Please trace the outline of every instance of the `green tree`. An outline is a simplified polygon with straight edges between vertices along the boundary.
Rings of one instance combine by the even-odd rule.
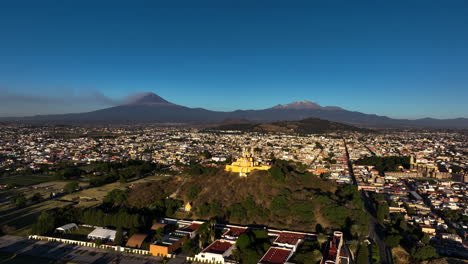
[[[220,216],[222,213],[223,212],[221,204],[217,201],[212,201],[214,202],[210,203],[210,210],[209,214],[212,216]]]
[[[205,222],[198,228],[199,242],[199,248],[203,248],[204,246],[205,245],[211,242],[214,235],[213,233],[215,232],[210,226],[209,222]]]
[[[399,245],[402,238],[402,236],[398,234],[392,234],[385,236],[384,240],[387,245],[391,247],[395,247]]]
[[[320,261],[322,257],[322,253],[318,249],[314,249],[314,250],[310,252],[298,253],[294,259],[298,264],[316,264]]]
[[[380,253],[379,249],[375,243],[372,243],[371,247],[371,251],[372,261],[374,263],[380,263]]]
[[[300,264],[315,264],[319,262],[322,257],[322,254],[320,250],[320,244],[318,240],[314,241],[305,241],[299,248],[296,253],[296,255],[293,260],[297,263]]]
[[[249,231],[239,236],[236,245],[237,249],[235,257],[241,263],[247,263],[251,264],[258,263],[258,261],[263,255],[270,246],[270,242],[269,242],[267,234],[264,232],[257,232]]]
[[[411,255],[415,260],[420,261],[432,259],[437,257],[438,256],[435,248],[429,245],[425,245],[427,246],[417,247],[415,247],[411,249]]]
[[[193,254],[193,249],[195,246],[195,245],[192,239],[188,239],[183,243],[182,247],[182,251],[185,253],[190,255]]]
[[[244,233],[239,236],[237,240],[236,245],[241,251],[247,249],[245,248],[249,247],[252,242],[251,237],[246,233]]]
[[[425,233],[424,234],[422,238],[421,237],[421,242],[425,244],[426,245],[428,245],[430,243],[430,239],[431,239],[429,235]]]
[[[62,171],[58,173],[59,178],[64,179],[75,179],[79,177],[83,172],[82,170],[76,167],[68,167],[62,170]]]
[[[121,245],[122,245],[124,238],[123,234],[123,230],[122,227],[118,227],[116,231],[115,241],[114,239],[115,244],[120,246]]]
[[[389,212],[389,208],[387,202],[379,202],[377,206],[377,218],[379,222],[379,223],[383,224],[385,219],[388,219]]]
[[[49,211],[43,211],[39,216],[36,222],[33,224],[32,231],[33,234],[42,235],[51,232],[55,229],[56,219],[56,218],[53,212]]]
[[[198,186],[191,186],[189,189],[187,196],[187,198],[189,201],[193,201],[199,194],[201,190],[202,189]]]
[[[71,193],[79,189],[79,183],[77,182],[71,182],[69,183],[68,183],[64,186],[63,191],[67,193]]]
[[[122,205],[127,199],[127,191],[118,189],[115,189],[111,191],[103,198],[103,203],[106,204],[113,206]]]
[[[319,142],[315,142],[315,148],[323,150],[324,149],[323,145]]]
[[[40,193],[36,193],[30,198],[31,202],[37,202],[43,199],[43,197]]]
[[[18,193],[14,195],[11,200],[11,203],[15,205],[15,206],[20,208],[26,206],[27,200],[24,194],[22,193]]]
[[[280,183],[284,182],[285,178],[285,176],[281,169],[277,167],[273,167],[268,170],[273,180]]]
[[[367,264],[369,259],[368,254],[368,247],[366,243],[361,243],[360,247],[359,247],[356,259],[356,263],[359,264]]]

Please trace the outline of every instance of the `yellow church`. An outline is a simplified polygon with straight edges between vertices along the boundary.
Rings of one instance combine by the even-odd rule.
[[[271,168],[271,166],[266,165],[262,165],[256,160],[254,156],[253,149],[251,149],[250,153],[247,152],[245,148],[244,147],[242,154],[243,155],[230,165],[226,165],[225,170],[230,172],[239,173],[239,176],[244,177],[246,177],[248,173],[249,173],[254,170],[267,170]]]

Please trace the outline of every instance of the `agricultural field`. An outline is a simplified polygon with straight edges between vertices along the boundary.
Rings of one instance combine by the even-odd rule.
[[[133,185],[136,184],[160,180],[165,178],[160,176],[150,176],[148,177],[125,183],[116,182],[96,187],[85,189],[74,193],[68,194],[62,197],[61,196],[61,200],[73,202],[78,202],[77,206],[82,207],[93,207],[98,205],[102,203],[103,198],[111,191],[115,189],[124,189]]]
[[[16,235],[28,235],[30,231],[31,226],[36,220],[38,215],[43,211],[59,207],[63,207],[72,203],[70,202],[54,200],[48,200],[43,202],[24,207],[25,208],[12,208],[5,210],[1,211],[0,221],[0,225],[4,230],[11,234]]]
[[[22,187],[12,188],[14,189],[0,191],[0,212],[6,210],[13,209],[16,207],[10,203],[10,199],[15,195],[19,194],[23,194],[27,200],[35,195],[39,195],[44,199],[50,198],[52,194],[58,194],[62,192],[64,187],[68,182],[64,181],[52,181],[43,183]],[[89,184],[85,183],[80,183],[81,188],[85,187]]]
[[[19,186],[24,186],[36,184],[53,181],[55,176],[51,175],[46,175],[38,174],[40,175],[33,174],[31,175],[16,175],[5,177],[0,177],[0,184],[12,185]]]
[[[51,199],[49,199],[51,193],[59,194],[67,183],[66,181],[55,181],[29,186],[17,188],[0,192],[0,227],[6,233],[17,235],[28,235],[33,224],[40,212],[58,207],[62,207],[73,204],[82,208],[93,207],[101,204],[104,197],[111,191],[115,189],[124,189],[135,184],[160,180],[166,178],[159,176],[152,176],[126,183],[122,183],[116,182],[97,187],[89,188],[87,183],[80,183],[80,187],[85,189],[74,193],[68,194]],[[10,198],[17,193],[23,193],[28,199],[38,192],[45,200],[41,202],[32,203],[20,208],[16,207],[10,202]]]

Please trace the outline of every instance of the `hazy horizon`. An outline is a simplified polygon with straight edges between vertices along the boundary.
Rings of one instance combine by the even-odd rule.
[[[0,58],[0,116],[28,116],[40,114],[77,113],[110,107],[132,94],[149,91],[177,104],[220,111],[230,111],[238,109],[262,109],[295,101],[309,100],[324,106],[337,106],[348,110],[399,118],[449,118],[468,117],[468,15],[468,3],[464,1],[439,2],[435,1],[413,2],[338,1],[298,2],[288,4],[278,1],[258,2],[180,2],[176,4],[142,1],[127,2],[59,1],[19,1],[14,3],[0,2]]]
[[[0,117],[24,117],[38,115],[70,114],[75,113],[89,112],[126,104],[131,102],[132,99],[136,96],[147,93],[157,93],[150,91],[140,92],[120,98],[111,98],[99,92],[95,91],[94,93],[83,96],[84,95],[69,94],[69,97],[42,97],[26,96],[11,94],[6,94],[0,95],[0,102],[5,100],[16,101],[24,101],[25,103],[30,102],[50,105],[55,107],[63,105],[64,106],[69,106],[74,103],[83,104],[96,107],[87,109],[69,107],[70,111],[58,112],[46,112],[40,113],[40,112],[32,114],[24,113],[9,114],[0,112]],[[199,105],[185,106],[193,108],[203,108],[214,111],[228,112],[238,110],[258,110],[270,108],[279,105],[284,105],[299,101],[308,101],[319,104],[321,106],[334,106],[341,107],[338,105],[326,105],[319,102],[306,99],[302,100],[298,100],[287,102],[281,102],[268,106],[260,108],[240,108],[223,110],[222,107],[218,108],[207,108]],[[464,116],[454,117],[434,117],[430,116],[410,117],[403,117],[387,116],[391,118],[404,119],[410,119],[431,118],[442,119],[465,118]],[[161,96],[163,98],[174,104],[180,105],[182,104],[170,100]],[[344,110],[357,111],[357,110],[343,108]],[[376,114],[374,113],[368,113],[362,112],[366,114]]]

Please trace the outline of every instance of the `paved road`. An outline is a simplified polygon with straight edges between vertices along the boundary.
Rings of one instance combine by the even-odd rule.
[[[369,215],[369,237],[376,243],[379,248],[380,252],[380,264],[393,264],[393,260],[390,248],[386,246],[383,240],[384,237],[383,228],[377,220],[371,213],[369,209],[371,208],[370,203],[370,199],[366,192],[360,191],[362,201],[364,201],[366,213]],[[353,184],[357,186],[357,181],[355,177],[347,146],[346,142],[343,138],[348,163],[348,167],[350,175],[353,181]]]
[[[318,157],[323,151],[323,147],[321,150],[320,148],[320,151],[312,160],[309,164],[309,168],[311,168],[314,164],[315,161]]]
[[[0,239],[0,251],[11,253],[21,254],[58,260],[64,260],[75,263],[86,264],[105,264],[109,263],[128,264],[144,264],[161,263],[161,258],[157,257],[147,256],[128,254],[124,254],[113,251],[108,251],[100,249],[64,244],[56,242],[40,241],[30,240],[24,237],[12,236],[2,236]]]
[[[367,192],[362,191],[361,196],[365,203],[366,212],[369,216],[369,237],[372,241],[376,243],[378,247],[380,252],[381,257],[380,263],[387,264],[393,264],[393,260],[390,247],[389,249],[384,242],[384,235],[383,228],[375,217],[369,212],[370,204],[370,199],[368,196]]]

